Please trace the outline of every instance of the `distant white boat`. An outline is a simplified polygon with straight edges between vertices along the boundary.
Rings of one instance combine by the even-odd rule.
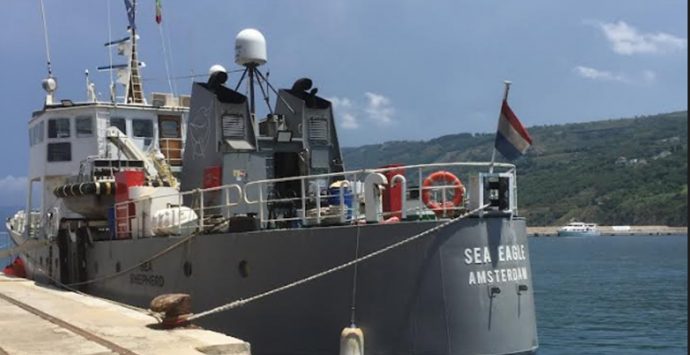
[[[572,221],[568,225],[561,227],[558,231],[558,236],[578,236],[576,237],[585,236],[599,236],[600,232],[597,225],[589,223],[578,222]]]

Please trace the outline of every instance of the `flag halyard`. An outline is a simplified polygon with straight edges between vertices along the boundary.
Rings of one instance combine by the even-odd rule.
[[[157,24],[160,24],[162,21],[162,9],[161,0],[155,0],[155,6],[156,4],[155,11],[155,20]]]

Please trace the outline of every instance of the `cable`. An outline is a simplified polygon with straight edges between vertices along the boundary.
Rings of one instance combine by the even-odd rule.
[[[49,41],[48,34],[47,25],[43,0],[40,0],[41,15],[43,24],[44,34],[44,41],[47,60],[47,68],[49,77],[52,77],[52,67],[50,51],[49,46]]]
[[[171,93],[176,96],[173,87],[171,78],[169,65],[168,60],[168,56],[166,48],[164,35],[162,26],[159,24],[158,26],[162,49],[163,51],[163,57],[164,65],[166,73],[167,80],[169,87]]]

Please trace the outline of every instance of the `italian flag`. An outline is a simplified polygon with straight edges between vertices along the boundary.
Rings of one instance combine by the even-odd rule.
[[[160,24],[162,20],[162,9],[161,2],[160,0],[156,0],[155,3],[156,7],[155,12],[155,19],[156,23]]]

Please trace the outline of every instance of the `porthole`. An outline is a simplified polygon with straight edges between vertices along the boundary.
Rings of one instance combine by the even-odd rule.
[[[184,274],[186,277],[190,277],[192,274],[192,264],[188,261],[186,261],[183,266],[183,270]]]
[[[247,278],[249,274],[249,266],[247,261],[245,260],[241,260],[238,265],[238,269],[239,273],[242,278]]]

